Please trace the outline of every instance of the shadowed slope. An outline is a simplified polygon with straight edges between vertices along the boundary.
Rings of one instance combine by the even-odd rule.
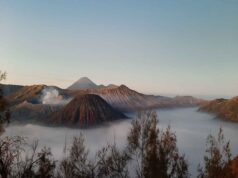
[[[2,89],[4,96],[8,96],[16,92],[25,86],[16,85],[6,84],[0,84],[0,88]]]
[[[122,118],[126,118],[126,116],[115,109],[111,106],[99,96],[90,94],[85,94],[87,95],[79,95],[63,108],[60,112],[56,113],[51,117],[50,122],[59,125],[65,125],[73,127],[87,127],[101,123],[105,121],[108,121],[117,119]]]
[[[40,85],[32,85],[30,86],[25,86],[8,96],[7,99],[9,102],[11,106],[19,104],[25,101],[35,104],[39,104],[41,102],[40,100],[42,96],[42,91],[47,88],[51,88],[56,89],[59,93],[59,95],[61,95],[67,98],[69,95],[67,94],[67,90],[64,90],[54,86]]]
[[[33,104],[26,101],[23,102],[11,108],[12,112],[12,117],[10,118],[14,121],[21,122],[28,122],[32,123],[36,122],[40,123],[44,123],[46,122],[48,117],[52,115],[52,113],[53,113],[60,110],[62,107],[62,105],[55,105],[37,104]]]
[[[34,85],[30,86],[25,86],[19,90],[13,93],[7,97],[8,100],[11,105],[19,104],[20,103],[26,101],[34,103],[39,101],[38,100],[38,99],[41,95],[42,90],[44,89],[45,85]]]
[[[226,120],[237,122],[238,122],[238,97],[235,97],[229,100],[224,99],[220,99],[214,100],[202,106],[199,110],[201,111],[213,113],[217,115],[217,116],[222,118]]]
[[[170,107],[185,107],[196,106],[200,104],[205,101],[189,96],[180,96],[173,98],[166,97],[162,96],[146,95],[133,90],[124,85],[120,85],[122,86],[114,86],[96,89],[90,89],[78,91],[73,91],[74,95],[81,94],[95,94],[100,96],[111,105],[119,110],[124,112],[131,111],[135,111],[148,109],[152,109]]]

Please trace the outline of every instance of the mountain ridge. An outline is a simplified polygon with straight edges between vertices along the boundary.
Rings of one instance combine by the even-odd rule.
[[[238,96],[237,96],[230,99],[225,99],[221,98],[219,99],[213,100],[203,105],[199,108],[199,111],[201,111],[215,114],[216,116],[229,121],[238,122]]]
[[[178,96],[174,98],[171,98],[162,96],[146,95],[138,92],[129,88],[125,85],[121,85],[117,87],[117,86],[101,88],[90,89],[75,91],[74,90],[73,95],[82,94],[95,94],[100,96],[111,105],[116,108],[123,112],[128,112],[149,109],[154,109],[168,107],[180,107],[195,106],[199,105],[204,102],[204,100],[198,99],[191,96]]]

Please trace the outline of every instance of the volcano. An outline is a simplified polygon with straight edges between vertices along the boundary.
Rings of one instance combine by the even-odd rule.
[[[106,121],[110,121],[122,118],[126,118],[126,116],[122,113],[117,110],[110,105],[103,99],[100,96],[92,94],[87,94],[83,95],[79,95],[76,97],[60,111],[56,113],[51,117],[50,122],[56,125],[62,125],[72,127],[77,127],[81,128],[84,127],[88,127],[99,124]]]
[[[93,88],[97,88],[98,86],[88,78],[86,77],[82,77],[84,78],[81,78],[66,89],[71,90],[79,90]]]
[[[71,91],[73,95],[84,94],[93,94],[97,95],[101,97],[112,106],[123,112],[131,112],[143,110],[148,109],[166,108],[177,107],[185,107],[196,106],[204,102],[203,100],[199,99],[189,96],[178,96],[173,98],[161,96],[150,95],[146,95],[138,92],[129,88],[125,85],[116,86],[112,85],[107,87],[82,90],[75,91]]]

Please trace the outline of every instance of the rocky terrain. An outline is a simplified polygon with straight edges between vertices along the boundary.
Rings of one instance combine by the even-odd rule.
[[[126,116],[111,106],[104,100],[99,96],[97,95],[90,94],[86,94],[84,95],[80,95],[76,97],[60,111],[56,113],[50,118],[50,122],[57,125],[64,125],[72,127],[87,127],[99,124],[106,121],[111,121],[117,119],[126,118]]]
[[[123,112],[135,112],[141,110],[177,107],[187,107],[196,106],[204,103],[204,101],[190,96],[178,96],[173,98],[169,97],[149,95],[143,94],[131,89],[124,85],[117,86],[112,84],[108,85],[98,85],[85,77],[78,80],[67,89],[62,89],[55,86],[39,85],[26,86],[8,85],[1,85],[5,92],[6,99],[9,104],[13,120],[18,121],[27,121],[50,122],[48,118],[52,119],[59,124],[64,122],[64,124],[72,125],[74,120],[79,125],[89,125],[99,123],[108,120],[112,120],[112,116],[116,118],[120,117],[124,117]],[[69,103],[73,99],[75,107],[74,105]],[[70,117],[67,123],[66,117]],[[81,110],[80,114],[76,112],[80,110]],[[78,97],[84,95],[86,97]],[[56,120],[56,116],[60,118]]]
[[[52,114],[53,113],[60,110],[64,106],[58,105],[53,105],[37,104],[33,104],[26,101],[23,102],[11,108],[11,118],[13,122],[24,123],[43,123],[47,122],[47,118],[51,116]]]
[[[7,97],[8,102],[9,100],[10,105],[14,105],[19,104],[22,102],[27,101],[33,103],[38,103],[38,99],[40,98],[42,90],[44,89],[45,85],[33,85],[31,86],[25,86],[13,93],[8,96]]]
[[[80,79],[71,86],[76,89],[62,89],[55,87],[50,88],[55,88],[58,92],[60,96],[64,98],[68,98],[77,96],[79,94],[94,94],[98,95],[104,99],[108,103],[119,110],[123,112],[143,110],[148,109],[166,108],[177,107],[187,107],[196,106],[204,103],[204,100],[199,99],[189,96],[178,96],[173,98],[169,97],[160,96],[148,95],[143,94],[131,89],[124,85],[117,86],[112,84],[107,86],[101,85],[97,85],[89,79],[84,77]],[[22,102],[27,101],[34,104],[40,104],[41,100],[42,94],[45,88],[49,88],[49,86],[43,85],[34,85],[30,86],[26,86],[18,88],[19,89],[7,96],[7,98],[11,106],[22,103]],[[77,89],[77,87],[80,88],[88,88],[86,89]]]
[[[219,117],[224,119],[230,121],[238,122],[238,97],[234,97],[234,98],[228,100],[226,99],[218,99],[211,101],[204,105],[200,107],[199,111],[202,111],[212,113],[218,116]]]
[[[11,106],[22,103],[22,102],[27,101],[34,104],[40,104],[42,95],[44,89],[51,88],[55,88],[59,93],[61,95],[65,97],[70,97],[67,93],[67,91],[54,86],[53,87],[44,85],[33,85],[31,86],[26,86],[22,87],[15,92],[12,93],[6,97]]]
[[[122,85],[118,87],[116,86],[108,87],[96,89],[89,89],[75,92],[74,94],[85,94],[85,93],[89,94],[93,94],[97,95],[101,97],[110,104],[121,111],[132,111],[141,110],[147,108],[151,108],[156,105],[157,101],[158,100],[154,97],[147,96],[130,89],[124,85]]]
[[[23,86],[17,85],[9,85],[7,84],[3,85],[5,84],[0,84],[0,88],[1,88],[5,96],[7,96],[11,95],[11,94],[16,92],[22,88],[23,88]]]
[[[74,95],[81,94],[95,94],[100,96],[110,104],[121,111],[126,112],[142,110],[149,109],[165,108],[178,107],[187,107],[196,106],[201,104],[205,102],[204,100],[199,99],[189,96],[178,96],[173,98],[161,96],[147,95],[137,92],[131,89],[124,85],[120,85],[122,86],[114,86],[101,88],[72,91],[73,96]]]

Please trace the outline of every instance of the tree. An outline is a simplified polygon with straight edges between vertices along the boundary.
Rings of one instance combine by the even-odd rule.
[[[1,87],[0,89],[0,135],[3,131],[4,133],[4,125],[5,123],[10,121],[10,112],[7,108],[7,102],[5,98],[4,97],[3,91]],[[0,83],[1,81],[6,79],[6,73],[1,71],[0,72]]]
[[[17,167],[16,161],[18,160],[21,155],[22,149],[23,151],[24,139],[21,137],[5,137],[4,139],[0,139],[0,177],[2,178],[6,178],[10,177],[13,173],[13,169]]]
[[[38,171],[36,173],[36,178],[50,178],[54,177],[54,171],[56,166],[56,162],[53,159],[52,154],[50,148],[48,148],[44,147],[38,154],[38,159],[37,163],[38,167]]]
[[[158,121],[156,112],[147,111],[139,113],[136,119],[132,123],[132,127],[129,134],[128,139],[128,151],[131,155],[132,159],[136,165],[136,173],[138,178],[172,178],[176,177],[183,178],[189,177],[188,172],[188,165],[184,157],[184,155],[180,155],[176,144],[177,140],[175,134],[171,132],[170,127],[167,128],[165,132],[160,130],[157,126]]]
[[[207,141],[206,155],[204,157],[204,166],[203,168],[200,164],[198,168],[199,173],[198,178],[235,178],[235,176],[232,171],[231,167],[229,165],[231,158],[230,141],[226,142],[224,136],[222,128],[220,128],[217,139],[211,135],[208,136]]]
[[[23,177],[32,178],[36,176],[35,172],[37,169],[37,164],[39,160],[37,159],[37,155],[38,141],[34,141],[30,146],[29,155],[27,154],[25,157],[25,159],[21,158],[22,159],[17,159],[17,162],[14,170],[12,170],[14,177],[23,178]],[[22,150],[22,152],[26,150]]]
[[[109,144],[98,151],[93,160],[89,160],[88,157],[89,152],[86,148],[84,139],[81,133],[80,137],[75,137],[71,146],[66,152],[66,156],[60,163],[57,174],[57,177],[64,178],[96,178],[94,177],[103,178],[129,178],[128,165],[129,158],[127,153],[122,150],[122,151],[117,148],[116,144],[111,145]]]
[[[129,155],[125,152],[118,149],[115,143],[112,145],[107,145],[107,146],[102,148],[97,154],[96,169],[96,177],[101,178],[129,178],[128,163],[129,159],[130,159]]]
[[[80,136],[74,138],[73,142],[69,151],[69,155],[65,156],[67,157],[61,161],[60,166],[58,173],[58,177],[65,178],[93,178],[94,176],[94,165],[88,160],[88,156],[89,152],[86,148],[85,145],[85,141],[82,134],[80,134]]]

